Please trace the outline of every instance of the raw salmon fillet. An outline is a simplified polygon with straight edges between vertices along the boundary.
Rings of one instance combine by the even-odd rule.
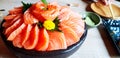
[[[64,34],[66,40],[67,46],[69,46],[79,41],[79,37],[78,36],[76,32],[75,34],[75,31],[70,27],[63,24],[61,28],[61,29]]]
[[[29,24],[33,24],[38,22],[38,20],[31,14],[29,9],[27,10],[26,10],[23,17],[24,19],[24,23]]]
[[[20,7],[16,7],[13,9],[9,11],[10,16],[11,15],[14,14],[18,14],[22,13],[23,7],[21,5]]]
[[[26,25],[23,23],[24,24],[20,24],[22,25],[15,30],[16,31],[10,32],[12,33],[8,36],[7,40],[12,41],[13,41],[15,37],[19,34],[20,34],[20,32],[24,29]]]
[[[84,21],[82,20],[80,15],[73,12],[71,10],[69,10],[69,8],[63,8],[60,13],[59,19],[61,20],[60,26],[61,24],[63,24],[72,28],[77,33],[78,36],[81,37],[84,32]],[[67,9],[68,9],[68,10]],[[64,15],[64,16],[63,16]],[[63,26],[62,27],[63,27]]]
[[[39,34],[38,41],[37,45],[35,49],[39,51],[46,51],[47,47],[48,49],[49,41],[49,37],[48,33],[46,29],[43,28],[39,30]]]
[[[22,48],[22,40],[25,38],[27,26],[14,38],[13,43],[13,45],[16,47]]]
[[[24,48],[30,50],[30,49],[34,49],[36,46],[38,42],[38,38],[39,34],[38,35],[39,31],[38,27],[39,26],[35,25],[30,32],[30,34],[26,42],[23,44]]]
[[[67,48],[66,39],[64,35],[64,33],[55,31],[52,32],[48,31],[49,37],[49,45],[47,49],[47,51],[56,50],[62,49],[66,49]]]
[[[13,25],[12,25],[6,29],[5,34],[7,37],[9,36],[11,32],[12,32],[19,27],[22,23],[22,19],[17,20]]]
[[[18,15],[12,14],[14,15],[8,15],[4,17],[4,20],[8,21],[13,19]]]
[[[29,25],[25,27],[21,33],[17,35],[13,41],[13,45],[16,47],[22,48],[24,43],[26,42],[29,36],[30,32],[32,28],[32,27],[33,26]]]
[[[13,18],[15,19],[8,20],[6,20],[10,18],[5,19],[7,18],[4,18],[5,21],[2,26],[5,28],[6,28],[10,26],[14,24],[12,23],[14,23],[19,19],[21,19],[22,15],[23,14],[18,14]]]
[[[37,2],[36,4],[32,6],[32,11],[31,11],[34,16],[38,19],[43,22],[45,20],[52,20],[52,21],[59,15],[59,11],[60,7],[56,4],[58,3],[52,3],[48,4],[47,9],[48,10],[44,10],[42,9],[46,6],[42,3],[40,2]]]

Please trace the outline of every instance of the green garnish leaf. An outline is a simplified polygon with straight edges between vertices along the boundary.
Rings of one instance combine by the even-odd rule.
[[[47,1],[45,0],[40,0],[46,5],[48,5]]]
[[[42,22],[38,22],[37,24],[41,29],[43,27],[43,23]]]
[[[57,16],[53,22],[55,23],[55,29],[52,30],[54,31],[55,30],[61,32],[63,32],[59,29],[60,25],[59,27],[60,19],[59,20]]]
[[[29,8],[33,5],[30,3],[24,3],[23,1],[21,2],[23,5],[23,13]]]
[[[44,6],[43,10],[47,10],[48,8],[47,9],[48,2],[45,0],[40,0],[45,4],[45,8]]]

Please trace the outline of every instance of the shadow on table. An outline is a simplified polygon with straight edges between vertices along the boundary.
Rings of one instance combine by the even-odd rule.
[[[102,24],[98,26],[98,29],[102,38],[107,49],[110,56],[113,57],[120,57],[120,55],[117,50],[114,44],[113,43],[113,42],[110,36],[104,26]]]

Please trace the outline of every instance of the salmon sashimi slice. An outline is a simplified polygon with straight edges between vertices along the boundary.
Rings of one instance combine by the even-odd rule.
[[[71,15],[69,19],[71,22],[72,23],[69,22],[68,24],[71,24],[68,26],[72,27],[73,31],[74,29],[75,31],[78,35],[80,38],[84,32],[85,25],[83,20],[82,19],[80,15],[72,12],[72,14],[73,14],[75,15]],[[76,16],[77,16],[77,17],[76,18]],[[75,24],[72,24],[73,23]]]
[[[14,40],[12,42],[14,46],[15,47],[22,48],[21,39],[22,41],[22,34],[20,32],[20,34],[16,36]]]
[[[7,39],[9,41],[13,41],[16,36],[21,33],[23,29],[24,29],[26,25],[23,23],[23,25],[22,23],[20,27],[19,27],[10,34]]]
[[[9,26],[13,25],[13,23],[21,18],[23,16],[21,14],[17,14],[17,15],[14,19],[10,20],[4,22],[2,26],[5,28],[9,27]]]
[[[75,32],[75,34],[76,32],[78,36],[81,37],[84,32],[84,21],[82,20],[80,15],[72,12],[73,11],[69,11],[70,12],[68,13],[68,11],[67,11],[64,12],[63,10],[63,13],[61,13],[59,17],[61,21],[60,25],[63,24],[72,28]],[[67,12],[69,15],[69,13],[70,13],[69,17],[66,13]],[[63,16],[62,15],[62,14],[66,14]],[[67,17],[66,18],[66,16],[67,16]]]
[[[67,46],[69,46],[79,41],[79,37],[78,36],[76,32],[75,34],[75,32],[72,28],[68,26],[62,25],[61,29],[65,36],[66,40]]]
[[[8,12],[10,13],[8,14],[20,14],[21,13],[22,14],[23,7],[21,5],[20,7],[16,7]]]
[[[70,20],[75,22],[75,23],[79,25],[83,28],[85,27],[84,21],[83,21],[81,16],[80,15],[80,14],[72,12],[70,18],[69,17]],[[74,15],[75,16],[72,15],[73,13]]]
[[[37,45],[35,49],[38,51],[46,51],[47,47],[48,49],[49,40],[49,36],[46,30],[47,29],[42,28],[41,30],[40,28],[39,35],[39,36]]]
[[[28,38],[30,33],[30,32],[32,28],[32,26],[31,25],[27,25],[20,34],[17,35],[13,41],[13,45],[16,47],[22,48],[24,43],[24,41],[25,43]]]
[[[24,48],[28,50],[33,49],[35,48],[38,42],[39,30],[38,26],[36,24],[35,28],[34,26],[30,32],[30,34],[28,40],[23,44]]]
[[[22,41],[22,45],[25,45],[23,44],[27,41],[30,34],[30,32],[32,29],[32,25],[28,24],[26,31],[24,36],[25,36]]]
[[[47,6],[48,8],[48,10],[46,11],[42,11],[41,14],[46,20],[52,20],[52,21],[59,15],[59,11],[60,9],[58,5],[56,4],[58,3],[52,3]]]
[[[69,7],[63,6],[62,8],[61,6],[60,14],[58,18],[62,20],[68,20],[70,15],[71,15],[71,9],[70,11]]]
[[[67,48],[66,39],[63,33],[62,32],[52,31],[54,32],[48,31],[49,37],[49,44],[47,50],[48,51],[54,50],[65,49]]]
[[[25,38],[27,26],[20,32],[21,33],[17,35],[12,42],[15,47],[22,48],[22,40]]]
[[[44,8],[44,4],[43,4],[39,2],[40,3],[33,4],[30,9],[32,15],[40,21],[43,22],[45,21],[45,18],[41,15],[40,11],[43,11],[40,9]]]
[[[12,25],[5,30],[5,35],[8,37],[11,33],[12,32],[19,27],[22,23],[22,19],[17,20],[13,25]]]
[[[29,8],[27,11],[25,11],[23,18],[24,16],[24,23],[29,24],[37,23],[38,21],[30,12]]]
[[[45,5],[42,3],[39,2],[37,3],[33,6],[32,11],[33,15],[38,19],[43,22],[45,20],[52,20],[53,21],[59,14],[60,7],[55,3],[49,4],[47,5],[47,9],[46,10],[42,10],[45,8]]]
[[[67,26],[71,27],[75,32],[75,34],[76,32],[78,36],[81,37],[84,32],[84,28],[73,21],[67,21],[69,20],[65,21],[61,23],[60,22],[61,28],[62,26],[63,28],[62,23]]]
[[[14,19],[17,15],[13,14],[12,15],[8,15],[4,17],[4,20],[7,21]]]

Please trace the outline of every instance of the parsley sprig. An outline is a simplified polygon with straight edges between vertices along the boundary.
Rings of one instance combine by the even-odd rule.
[[[29,8],[32,6],[32,3],[24,3],[23,1],[21,2],[23,5],[23,13]]]
[[[48,8],[47,9],[48,3],[46,0],[41,0],[42,2],[45,6],[43,9],[43,10],[47,10]]]
[[[53,30],[61,32],[63,32],[59,29],[60,25],[59,27],[60,19],[59,20],[57,16],[53,22],[55,23],[55,29],[52,30],[55,31]]]
[[[46,5],[48,5],[48,2],[45,0],[40,0]]]

